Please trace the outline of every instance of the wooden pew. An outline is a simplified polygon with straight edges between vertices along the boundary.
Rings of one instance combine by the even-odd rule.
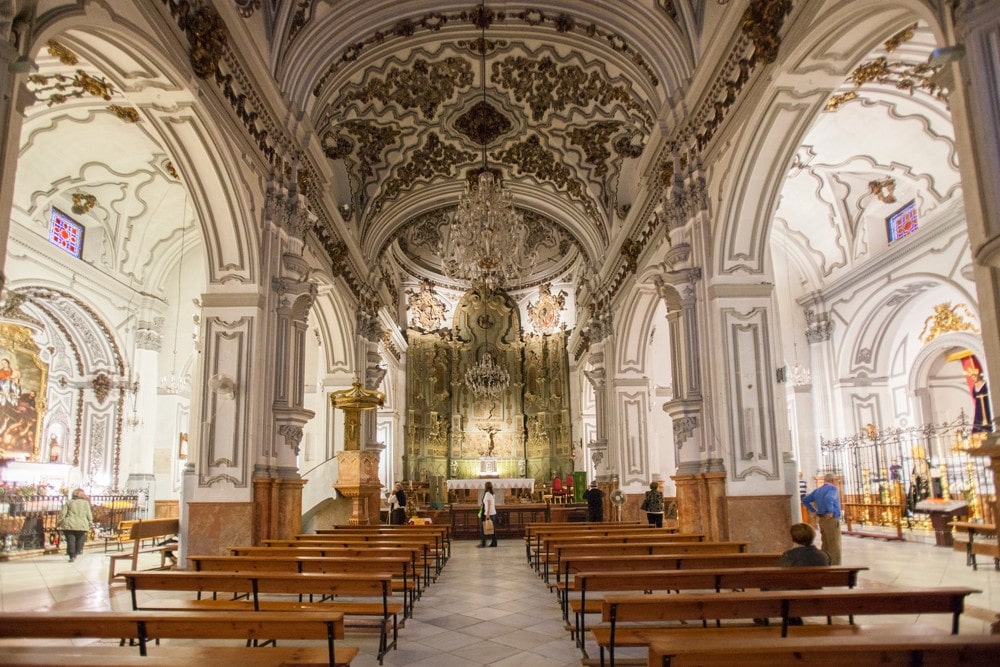
[[[720,667],[733,665],[733,656],[737,654],[740,667],[781,667],[795,665],[876,665],[892,667],[910,667],[917,664],[926,667],[951,667],[955,665],[982,665],[995,664],[1000,653],[1000,636],[990,635],[975,636],[961,635],[906,637],[887,636],[873,627],[873,632],[856,636],[797,636],[776,640],[772,637],[741,638],[736,642],[707,637],[689,638],[683,642],[657,641],[650,645],[648,663],[649,667]]]
[[[568,620],[568,613],[565,605],[572,582],[569,575],[574,575],[578,572],[616,572],[646,570],[692,570],[770,567],[774,566],[781,554],[777,553],[742,553],[738,554],[710,554],[706,555],[692,554],[642,555],[620,556],[609,558],[589,554],[582,556],[563,556],[560,565],[561,570],[557,574],[557,594],[564,611],[564,619]]]
[[[234,546],[228,547],[230,555],[237,556],[257,555],[276,556],[348,557],[353,556],[362,558],[370,556],[375,557],[393,555],[399,555],[400,550],[411,554],[416,568],[413,572],[422,572],[425,586],[435,579],[431,575],[431,562],[433,557],[427,552],[426,543],[410,543],[405,546],[378,543],[354,542],[351,547],[338,544],[304,543],[298,546]]]
[[[350,535],[343,537],[328,535],[299,540],[267,539],[263,540],[263,546],[288,548],[317,547],[365,548],[367,546],[376,546],[392,548],[412,548],[416,547],[421,549],[423,562],[427,564],[425,570],[425,577],[427,581],[431,581],[430,564],[433,560],[435,575],[441,572],[442,563],[440,553],[434,551],[434,540],[430,538],[421,538],[417,536],[411,536],[404,538],[394,536],[374,535]]]
[[[408,525],[355,526],[345,525],[334,526],[327,529],[317,529],[315,534],[320,535],[336,534],[367,533],[392,534],[421,534],[428,533],[440,536],[445,563],[451,555],[452,530],[450,524]]]
[[[575,620],[573,634],[579,647],[583,648],[586,627],[585,614],[599,614],[602,610],[601,599],[587,599],[588,592],[673,591],[715,591],[751,589],[815,589],[837,587],[852,589],[856,586],[859,572],[869,568],[857,566],[774,567],[738,568],[726,570],[649,570],[645,571],[577,573],[573,581],[572,590],[581,594],[578,599],[569,601],[568,610],[573,611]]]
[[[128,561],[128,570],[138,570],[138,561],[141,553],[157,553],[161,556],[159,569],[165,569],[170,566],[166,563],[168,551],[177,551],[180,545],[155,546],[155,541],[168,537],[176,535],[180,532],[179,520],[175,518],[169,519],[155,519],[135,521],[131,525],[128,538],[132,544],[132,550],[124,553],[112,554],[109,558],[109,565],[108,584],[111,585],[116,577],[121,575],[116,574],[116,565],[122,561]],[[143,540],[154,540],[154,546],[142,548]]]
[[[403,610],[403,604],[390,601],[392,575],[388,573],[359,575],[264,572],[143,571],[122,573],[131,593],[133,610],[175,610],[258,611],[338,611],[352,621],[344,623],[348,627],[377,627],[380,635],[378,657],[380,663],[389,649],[397,647],[398,616]],[[197,592],[199,600],[148,600],[140,607],[137,593],[144,590]],[[347,596],[353,598],[373,598],[375,602],[326,600],[337,596]],[[264,594],[299,596],[299,600],[261,599]],[[323,596],[324,602],[301,602],[302,595]],[[231,599],[217,599],[216,593],[233,593]],[[213,599],[200,599],[203,593],[213,593]],[[392,629],[392,642],[387,638],[390,625]]]
[[[661,535],[668,531],[657,529],[652,524],[600,523],[594,523],[580,524],[576,523],[558,524],[546,523],[542,524],[530,524],[525,530],[524,538],[528,563],[533,564],[533,554],[538,553],[541,547],[541,539],[549,536],[577,534],[582,535],[609,535],[615,533],[647,533],[654,531]]]
[[[554,557],[544,560],[543,579],[547,584],[549,580],[549,564],[554,562],[556,572],[560,572],[560,564],[563,557],[587,555],[598,555],[606,557],[614,557],[632,555],[679,555],[690,554],[709,555],[746,553],[748,544],[744,542],[649,542],[643,541],[621,542],[609,537],[609,541],[557,543],[552,546]]]
[[[5,664],[86,664],[89,660],[101,661],[92,664],[154,664],[145,661],[153,659],[160,664],[205,664],[276,665],[294,661],[304,661],[332,665],[349,665],[358,652],[357,648],[336,645],[335,641],[344,637],[343,613],[332,611],[295,614],[258,612],[235,612],[223,615],[207,612],[47,612],[0,613],[0,637],[42,639],[79,638],[132,639],[139,648],[77,645],[73,646],[3,646],[0,659]],[[152,641],[162,639],[232,639],[265,641],[281,639],[326,641],[324,648],[259,648],[204,646],[156,646],[151,649]]]
[[[590,531],[585,533],[573,532],[556,532],[540,531],[535,535],[534,559],[536,572],[541,573],[541,564],[545,561],[546,557],[551,556],[554,545],[566,543],[582,543],[608,541],[631,542],[704,542],[704,535],[700,533],[672,533],[649,526],[625,530]]]
[[[411,618],[414,603],[419,594],[419,575],[414,577],[412,554],[405,553],[394,557],[382,556],[374,557],[298,557],[236,556],[188,556],[187,561],[192,570],[206,572],[271,572],[329,574],[376,574],[386,572],[393,573],[393,593],[402,593],[404,600],[404,618]]]
[[[790,618],[896,614],[952,613],[952,633],[957,634],[965,597],[980,590],[957,587],[900,590],[875,589],[784,591],[758,591],[734,593],[651,595],[607,595],[602,604],[602,622],[608,625],[590,629],[600,649],[600,665],[605,666],[605,650],[613,667],[615,647],[624,646],[646,646],[656,638],[657,627],[649,626],[650,622],[687,621],[700,621],[704,624],[722,619],[782,618],[781,637],[787,637]]]

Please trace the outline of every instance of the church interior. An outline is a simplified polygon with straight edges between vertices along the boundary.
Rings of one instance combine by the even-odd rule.
[[[923,502],[953,503],[950,517],[995,524],[997,451],[988,385],[1000,372],[1000,86],[997,82],[1000,6],[983,0],[550,0],[544,2],[405,0],[147,0],[131,2],[9,0],[0,4],[0,257],[0,468],[4,548],[19,548],[14,497],[64,496],[77,486],[112,506],[124,497],[139,518],[180,517],[182,557],[343,524],[383,523],[386,494],[399,481],[409,494],[408,515],[446,522],[460,507],[476,508],[484,481],[496,482],[508,510],[570,519],[584,487],[595,481],[607,496],[606,514],[636,520],[649,483],[659,481],[678,529],[778,549],[801,516],[798,492],[836,474],[849,522],[873,532],[932,525]]]

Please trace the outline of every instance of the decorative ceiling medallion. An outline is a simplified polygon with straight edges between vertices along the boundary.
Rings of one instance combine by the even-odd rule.
[[[111,379],[106,373],[100,372],[92,380],[92,386],[98,403],[102,403],[106,400],[111,388]]]
[[[35,74],[28,77],[28,83],[39,86],[31,89],[38,101],[46,102],[48,107],[66,102],[69,98],[81,98],[85,95],[91,95],[109,101],[116,92],[113,85],[102,77],[94,77],[81,70],[77,70],[72,77],[60,74],[46,75]]]
[[[513,126],[512,121],[487,101],[480,101],[458,117],[455,123],[455,127],[475,144],[482,145],[487,145],[492,143],[501,136],[509,131]]]
[[[870,192],[880,201],[884,203],[895,203],[897,200],[894,194],[894,190],[896,183],[892,177],[886,177],[881,179],[873,180],[868,183]]]
[[[95,196],[91,194],[81,192],[77,192],[72,195],[73,204],[71,209],[74,214],[81,215],[85,214],[92,210],[98,201]]]
[[[912,39],[914,36],[918,23],[914,22],[914,23],[893,36],[884,43],[885,50],[889,53],[893,52],[903,43]]]
[[[935,306],[935,314],[927,318],[919,338],[925,345],[929,343],[939,336],[945,333],[967,331],[974,333],[979,333],[979,329],[966,319],[973,320],[974,316],[968,307],[961,303],[953,306],[949,302]]]
[[[410,327],[428,332],[435,331],[440,328],[445,318],[445,303],[437,295],[432,284],[426,280],[422,283],[419,293],[411,290],[406,290],[408,307],[410,314]]]
[[[539,298],[533,303],[529,303],[527,308],[528,318],[537,333],[545,335],[554,333],[559,329],[561,321],[561,312],[565,307],[567,292],[561,291],[553,296],[551,292],[551,283],[544,283],[538,286]]]
[[[453,56],[435,62],[419,59],[415,60],[410,68],[393,67],[388,70],[383,79],[372,79],[362,86],[348,90],[336,105],[341,110],[356,101],[366,106],[377,101],[383,106],[391,103],[404,110],[420,109],[425,119],[435,119],[442,104],[454,97],[456,92],[472,86],[474,79],[471,64],[464,58]]]
[[[128,123],[138,123],[141,119],[138,110],[133,107],[129,107],[113,104],[108,106],[108,109],[114,113],[121,121]]]
[[[78,64],[79,60],[76,54],[60,43],[54,40],[50,40],[46,43],[48,53],[52,56],[58,58],[61,63],[68,66],[74,66]]]

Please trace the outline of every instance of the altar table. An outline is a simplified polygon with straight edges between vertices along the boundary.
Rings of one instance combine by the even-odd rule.
[[[476,490],[480,501],[483,494],[486,482],[491,482],[494,490],[495,501],[498,505],[504,503],[504,489],[529,489],[529,494],[533,493],[535,480],[531,478],[470,478],[468,479],[452,479],[446,480],[446,485],[449,492],[456,490]]]

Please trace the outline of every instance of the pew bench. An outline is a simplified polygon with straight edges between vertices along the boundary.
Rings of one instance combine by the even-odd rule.
[[[337,645],[335,641],[344,637],[343,613],[331,611],[295,614],[258,612],[235,612],[223,615],[203,612],[50,612],[0,613],[0,637],[21,640],[20,645],[2,645],[0,661],[6,664],[58,665],[77,664],[130,665],[141,664],[212,664],[277,665],[301,662],[334,666],[349,665],[359,652],[357,648]],[[152,645],[162,639],[174,639],[215,641],[236,639],[256,643],[280,640],[314,640],[326,642],[323,647],[243,647],[212,645]],[[60,645],[49,642],[43,645],[24,645],[24,639],[75,639],[80,638],[129,640],[130,646],[86,645]]]
[[[781,638],[788,636],[790,618],[848,616],[852,623],[855,615],[885,615],[947,613],[952,614],[952,634],[958,634],[959,620],[967,595],[980,592],[969,587],[917,589],[875,589],[784,591],[761,591],[733,593],[654,595],[607,595],[602,602],[602,626],[590,629],[600,650],[600,666],[605,666],[605,651],[609,657],[609,665],[615,665],[615,647],[632,646],[647,646],[656,636],[657,627],[650,623],[701,621],[704,627],[710,621],[764,618],[781,618]],[[665,627],[675,631],[677,625]]]
[[[792,568],[775,566],[758,568],[738,568],[726,570],[656,570],[620,572],[577,573],[571,591],[579,593],[579,598],[569,600],[568,608],[574,615],[575,624],[570,628],[571,635],[582,650],[586,631],[586,614],[601,614],[603,599],[588,597],[588,592],[678,591],[713,591],[719,593],[729,590],[758,589],[787,589],[856,588],[859,572],[869,568],[858,566],[825,566]]]
[[[413,561],[410,553],[396,556],[360,557],[287,557],[253,556],[187,556],[187,563],[193,571],[208,572],[273,572],[327,574],[376,574],[387,572],[393,573],[392,592],[403,596],[404,603],[403,618],[411,618],[414,604],[420,593],[420,578],[411,568]]]
[[[926,667],[951,667],[955,665],[994,665],[1000,652],[1000,636],[991,635],[973,636],[889,636],[872,628],[874,632],[849,636],[800,636],[778,639],[759,637],[733,640],[706,637],[690,639],[684,642],[652,642],[647,663],[650,667],[727,667],[733,664],[733,656],[737,654],[740,667],[782,667],[794,665],[877,665],[891,667],[910,667],[917,664]]]
[[[114,584],[114,578],[121,577],[120,573],[116,573],[118,563],[127,563],[127,570],[134,571],[138,569],[140,555],[150,553],[158,554],[160,558],[160,565],[157,569],[166,569],[173,566],[167,563],[168,558],[167,554],[178,550],[180,545],[156,546],[157,541],[177,535],[180,531],[179,520],[175,518],[159,519],[141,520],[132,522],[129,530],[128,539],[132,545],[132,549],[126,552],[109,555],[109,562],[108,585]],[[142,547],[142,542],[146,540],[153,540],[153,546]]]
[[[607,541],[578,543],[555,543],[552,548],[554,554],[543,560],[543,581],[549,583],[549,566],[553,563],[558,574],[562,558],[567,556],[596,555],[611,557],[634,555],[676,555],[695,554],[699,555],[742,554],[747,553],[748,542],[675,542],[666,540],[649,542],[640,540],[631,542],[619,541],[611,537]]]
[[[289,612],[326,611],[341,612],[345,617],[345,628],[377,629],[379,636],[378,660],[380,664],[388,650],[396,648],[399,628],[398,617],[403,611],[403,604],[390,601],[392,573],[334,574],[255,572],[144,571],[123,573],[130,592],[133,610],[195,610],[216,611]],[[197,593],[197,599],[177,600],[150,599],[140,605],[138,591],[184,591]],[[230,598],[220,599],[218,593],[232,594]],[[211,599],[201,598],[206,593],[212,593]],[[312,601],[313,596],[320,596],[320,601]],[[303,601],[303,596],[309,596],[309,601]]]

